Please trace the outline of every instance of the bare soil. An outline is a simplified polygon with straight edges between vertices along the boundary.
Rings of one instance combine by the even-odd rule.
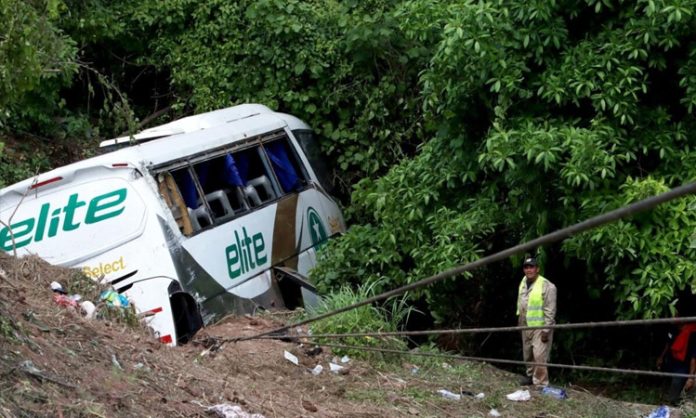
[[[97,290],[81,284],[85,278],[75,271],[52,266],[35,257],[16,259],[0,252],[0,417],[206,417],[223,416],[207,408],[222,404],[241,407],[245,412],[261,414],[266,417],[486,417],[494,408],[504,417],[645,417],[655,405],[629,404],[595,396],[579,388],[568,388],[570,399],[556,400],[532,391],[532,400],[525,402],[508,401],[504,395],[519,389],[516,376],[488,365],[462,362],[449,364],[434,360],[402,359],[372,357],[369,362],[351,359],[340,374],[329,373],[329,363],[335,356],[328,348],[320,351],[300,341],[256,340],[240,342],[224,342],[233,337],[254,334],[280,326],[288,318],[284,313],[257,317],[230,317],[201,331],[192,343],[178,347],[168,347],[156,341],[145,328],[117,318],[87,320],[76,309],[61,307],[54,303],[49,283],[56,280],[72,292],[78,289],[85,298],[96,298]],[[460,402],[445,399],[437,393],[439,389],[475,394],[484,393],[483,400],[465,394]],[[295,365],[283,357],[284,350],[298,356],[300,364]],[[325,368],[321,374],[313,375],[310,370],[319,363]],[[672,418],[682,413],[674,410]]]

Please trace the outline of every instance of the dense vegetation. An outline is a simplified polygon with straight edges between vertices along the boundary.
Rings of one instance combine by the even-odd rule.
[[[0,28],[0,128],[8,145],[0,157],[0,181],[12,182],[48,165],[48,155],[16,152],[24,144],[39,141],[74,158],[101,137],[119,134],[156,121],[244,102],[259,102],[306,119],[323,136],[323,147],[335,168],[335,180],[346,197],[352,191],[347,213],[353,228],[323,251],[323,260],[313,277],[325,291],[362,283],[377,291],[398,286],[650,195],[696,179],[696,137],[693,111],[696,103],[696,0],[477,1],[398,0],[328,1],[306,0],[160,0],[0,0],[0,15],[7,24]],[[694,196],[539,250],[548,277],[558,284],[562,317],[580,320],[599,316],[652,317],[670,314],[681,292],[696,289]],[[409,294],[409,298],[438,322],[501,323],[510,320],[519,271],[519,259]]]

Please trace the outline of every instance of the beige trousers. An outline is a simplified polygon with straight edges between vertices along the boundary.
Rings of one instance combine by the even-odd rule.
[[[553,330],[532,330],[522,331],[523,359],[525,362],[546,363],[548,362],[552,344]],[[533,384],[539,386],[547,386],[549,383],[547,367],[529,365],[526,371],[526,375],[532,377]],[[549,332],[549,337],[546,343],[542,342],[541,335],[544,331]]]

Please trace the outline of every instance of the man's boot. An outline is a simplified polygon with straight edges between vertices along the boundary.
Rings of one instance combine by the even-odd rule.
[[[533,384],[533,380],[531,376],[523,376],[519,381],[520,385],[524,386],[528,386]]]

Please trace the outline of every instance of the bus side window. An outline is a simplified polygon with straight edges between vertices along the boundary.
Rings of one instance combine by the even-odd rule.
[[[326,161],[326,157],[322,154],[320,146],[312,130],[301,129],[291,131],[300,145],[320,184],[329,193],[331,193],[333,189],[333,184],[331,180],[330,173]]]
[[[249,209],[249,204],[242,190],[244,183],[241,178],[234,158],[229,154],[225,154],[218,157],[198,163],[194,167],[195,172],[202,189],[207,204],[216,223],[224,222]],[[198,204],[204,204],[199,198]]]
[[[232,158],[235,163],[241,184],[243,184],[242,189],[244,195],[251,207],[259,206],[269,201],[274,200],[280,195],[278,188],[268,170],[267,164],[262,157],[260,147],[256,146],[232,154]]]
[[[307,175],[305,170],[294,151],[288,142],[288,138],[277,139],[263,144],[264,150],[270,162],[273,171],[283,192],[288,193],[295,192],[301,190],[306,184]]]
[[[157,177],[159,187],[159,191],[161,195],[170,209],[182,233],[188,236],[193,233],[193,226],[186,206],[174,179],[169,172],[159,173]]]

